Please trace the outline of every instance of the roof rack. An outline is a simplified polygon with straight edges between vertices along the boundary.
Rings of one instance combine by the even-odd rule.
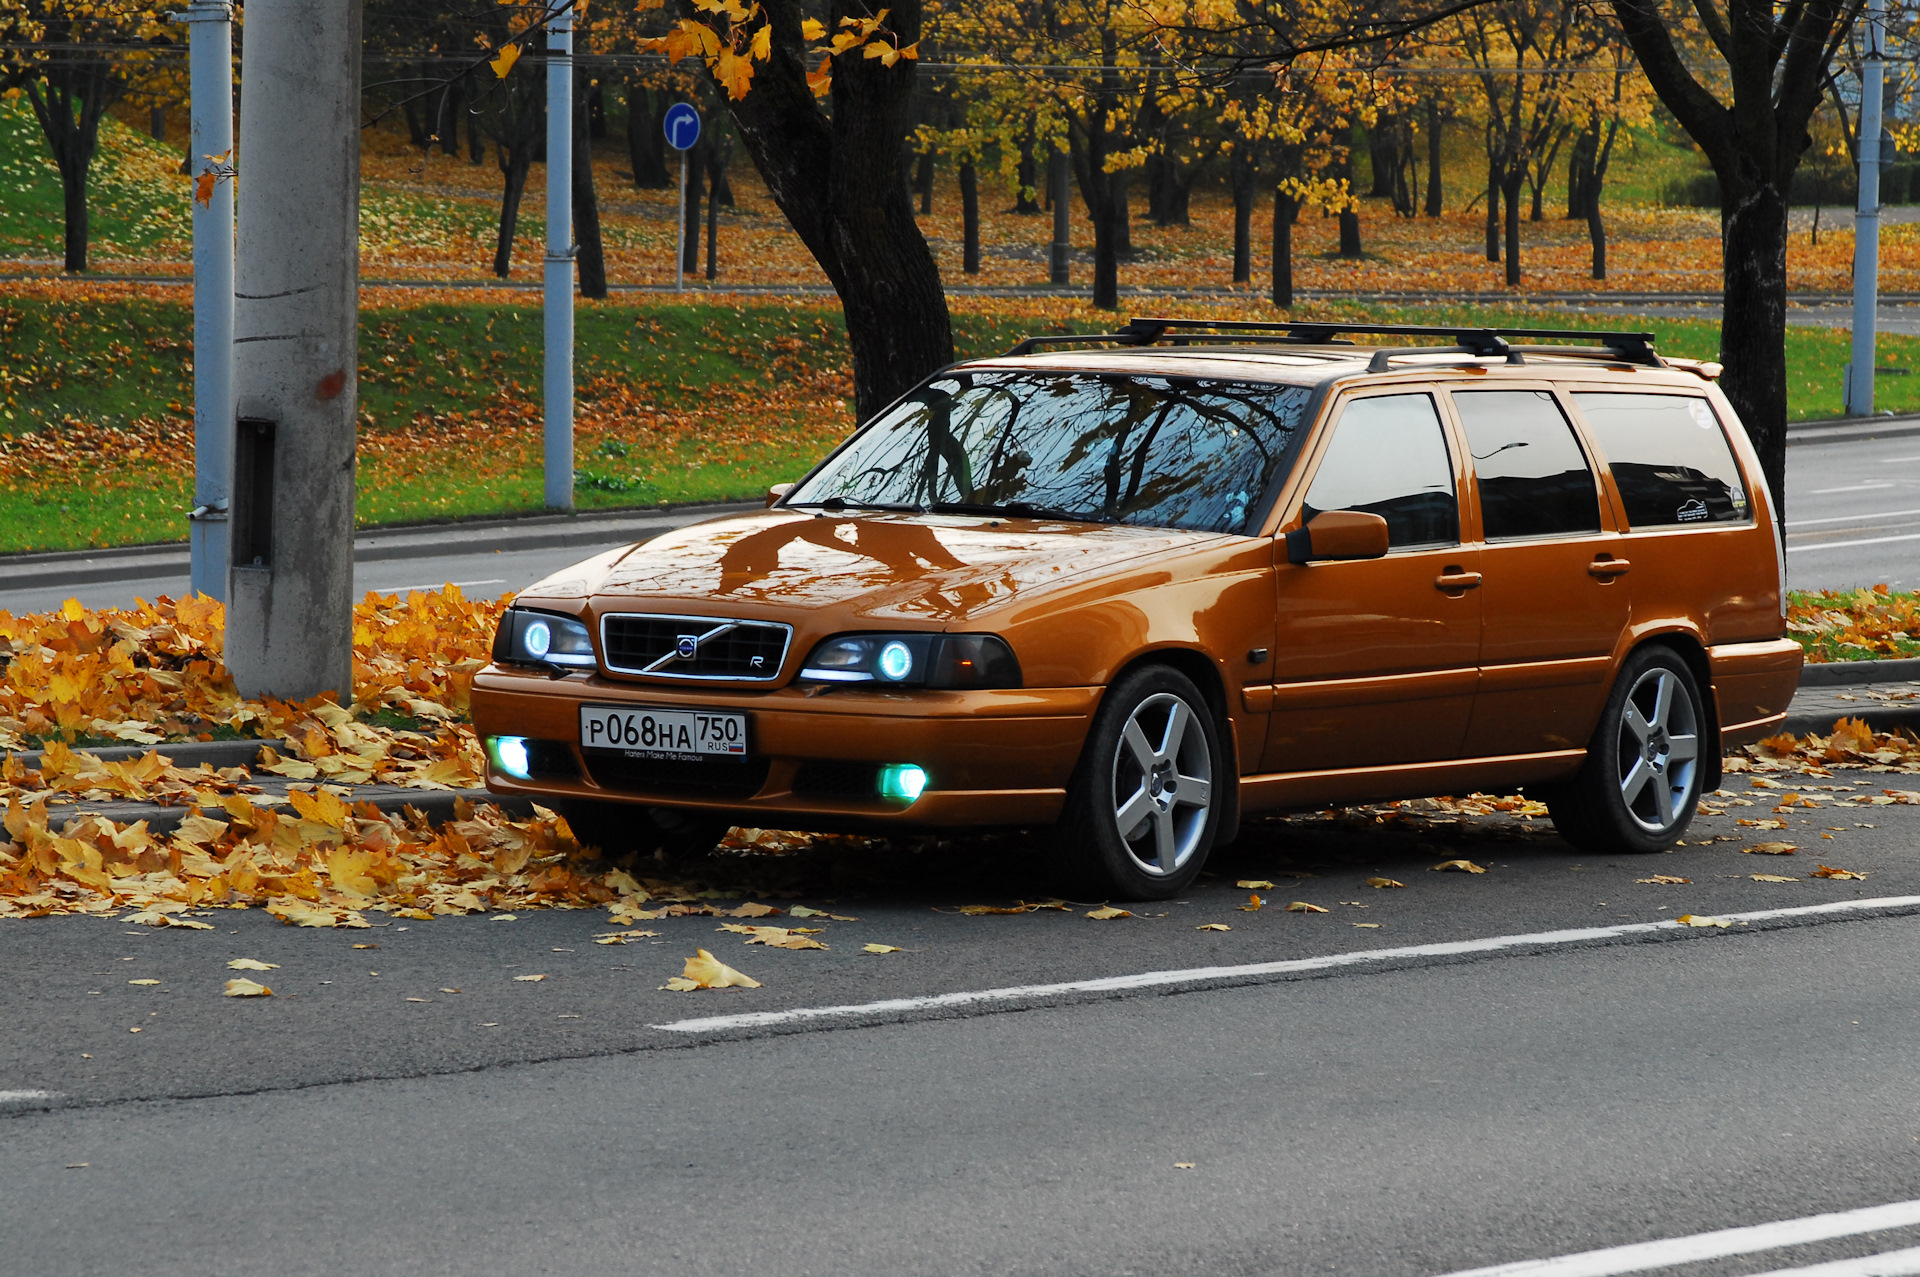
[[[1587,348],[1529,347],[1537,352],[1592,357],[1664,367],[1664,361],[1654,352],[1654,334],[1576,330],[1447,326],[1356,324],[1308,321],[1222,321],[1144,317],[1131,319],[1113,333],[1027,337],[1005,353],[1009,356],[1024,355],[1044,346],[1108,343],[1139,347],[1165,340],[1180,345],[1209,342],[1294,345],[1353,345],[1341,335],[1452,338],[1455,350],[1477,357],[1503,356],[1511,363],[1524,363],[1521,351],[1508,340],[1580,340],[1597,344]],[[1376,349],[1369,363],[1369,371],[1384,371],[1391,356],[1445,352],[1446,347],[1418,346]]]

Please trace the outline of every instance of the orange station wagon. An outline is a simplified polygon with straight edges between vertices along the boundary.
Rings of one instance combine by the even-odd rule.
[[[867,423],[763,511],[722,517],[589,559],[527,588],[507,612],[472,703],[490,758],[488,788],[558,806],[585,840],[611,846],[711,842],[729,825],[878,832],[985,826],[1042,827],[1070,879],[1103,896],[1152,899],[1179,893],[1250,813],[1520,786],[1544,799],[1561,834],[1590,852],[1661,851],[1683,835],[1726,750],[1779,725],[1799,679],[1801,649],[1785,635],[1783,554],[1759,461],[1707,364],[1659,357],[1648,334],[1136,320],[1111,335],[1044,338],[942,370]],[[1341,334],[1429,344],[1355,346]]]

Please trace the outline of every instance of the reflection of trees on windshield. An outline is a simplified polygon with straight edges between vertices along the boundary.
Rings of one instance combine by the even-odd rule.
[[[969,373],[949,375],[923,387],[855,439],[789,500],[813,503],[837,496],[850,502],[997,507],[1024,504],[1040,511],[1090,520],[1240,533],[1275,473],[1311,394],[1307,388],[1167,377]]]

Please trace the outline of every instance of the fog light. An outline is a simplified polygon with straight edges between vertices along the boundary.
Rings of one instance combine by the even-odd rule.
[[[513,779],[530,780],[528,738],[513,736],[488,737],[488,751],[496,769]]]
[[[902,800],[910,803],[918,799],[926,788],[928,776],[922,767],[910,764],[887,764],[879,770],[877,786],[881,797],[893,800]]]

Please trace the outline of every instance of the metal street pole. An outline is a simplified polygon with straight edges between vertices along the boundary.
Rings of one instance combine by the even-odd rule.
[[[194,306],[194,416],[195,462],[194,507],[190,514],[190,592],[222,600],[227,598],[230,478],[233,447],[234,190],[230,177],[233,146],[231,36],[231,5],[225,0],[196,0],[171,20],[190,25],[190,124],[189,167],[196,175],[192,198]]]
[[[571,510],[574,505],[574,271],[576,252],[572,238],[573,59],[572,54],[573,15],[569,4],[549,20],[547,32],[547,242],[544,283],[544,431],[545,505],[550,509]]]
[[[684,292],[685,241],[688,175],[688,152],[681,148],[680,153],[680,173],[675,262],[676,266],[676,292]]]
[[[1868,417],[1873,413],[1875,348],[1876,344],[1882,113],[1884,70],[1884,0],[1869,0],[1866,15],[1867,48],[1861,76],[1861,104],[1858,137],[1858,193],[1853,283],[1852,352],[1847,381],[1847,415]]]
[[[236,410],[225,658],[240,694],[298,701],[331,691],[346,705],[352,697],[352,610],[357,376],[357,296],[360,130],[361,7],[357,0],[254,0],[248,5],[241,94],[242,114],[233,368]]]

